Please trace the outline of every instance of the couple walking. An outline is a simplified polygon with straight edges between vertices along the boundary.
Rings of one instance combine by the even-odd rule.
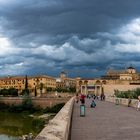
[[[75,99],[76,103],[80,102],[79,101],[79,97],[82,105],[83,104],[84,105],[85,104],[85,100],[86,96],[83,94],[80,95],[80,98],[77,92]],[[94,98],[92,98],[92,102],[90,103],[90,107],[93,108],[95,108],[96,104]]]
[[[75,99],[76,103],[78,103],[80,99],[81,103],[81,104],[85,104],[85,97],[87,97],[83,94],[80,95],[80,98],[77,92]]]

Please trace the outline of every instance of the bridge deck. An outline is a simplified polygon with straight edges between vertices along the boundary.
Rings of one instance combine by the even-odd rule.
[[[88,98],[86,101],[86,116],[84,117],[80,117],[80,113],[79,109],[80,103],[78,104],[75,103],[74,108],[72,122],[71,136],[71,140],[140,140],[140,111],[136,111],[136,109],[128,107],[117,105],[107,102],[97,101],[97,105],[95,109],[89,107],[90,105],[90,101]]]

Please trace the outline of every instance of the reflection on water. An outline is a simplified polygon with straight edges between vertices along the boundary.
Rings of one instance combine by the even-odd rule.
[[[4,135],[0,135],[0,140],[20,140],[16,137],[15,137]]]
[[[1,112],[0,113],[0,140],[18,140],[19,136],[20,136],[31,133],[34,135],[37,135],[40,130],[40,128],[39,127],[35,127],[32,122],[33,122],[33,118],[29,117],[28,115],[24,113],[24,114],[15,113]],[[12,137],[9,136],[14,136]]]

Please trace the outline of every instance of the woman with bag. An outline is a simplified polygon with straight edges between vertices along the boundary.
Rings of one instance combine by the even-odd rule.
[[[95,108],[96,106],[95,100],[93,99],[90,106],[91,108]]]

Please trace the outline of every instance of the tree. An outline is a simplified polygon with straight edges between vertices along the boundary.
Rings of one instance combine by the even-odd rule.
[[[28,79],[26,74],[25,81],[25,89],[28,89]]]
[[[69,89],[69,92],[73,92],[72,93],[76,92],[76,87],[72,87],[72,85]]]
[[[28,96],[29,96],[28,81],[27,75],[26,74],[25,81],[25,89],[23,91],[23,95]]]
[[[0,95],[7,96],[18,96],[18,90],[14,88],[11,88],[7,89],[1,89],[0,91]]]
[[[6,89],[1,89],[1,95],[6,96],[10,95],[9,94],[8,90]]]
[[[53,91],[53,88],[52,87],[48,87],[45,89],[49,92]]]
[[[138,88],[134,90],[122,91],[115,90],[114,93],[115,91],[114,95],[119,98],[126,98],[137,99],[140,94],[140,88]]]
[[[34,93],[35,91],[35,96],[37,96],[37,90],[35,85]]]
[[[42,96],[42,92],[44,85],[43,83],[40,83],[40,93]]]
[[[33,106],[31,97],[27,96],[24,96],[22,101],[22,105],[23,109],[28,110],[32,109]]]
[[[9,95],[14,96],[18,96],[18,90],[14,88],[10,88],[8,89]]]
[[[25,91],[28,96],[29,94],[28,83],[28,79],[26,74],[25,83]]]

